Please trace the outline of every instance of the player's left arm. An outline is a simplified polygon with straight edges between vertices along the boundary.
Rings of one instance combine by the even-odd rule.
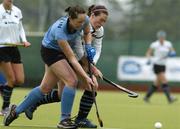
[[[84,34],[84,38],[83,36],[85,43],[86,44],[92,45],[91,44],[92,40],[92,36],[90,30],[90,25],[88,25],[84,28],[83,32]]]
[[[104,30],[102,26],[99,30],[99,31],[96,32],[96,35],[93,36],[93,39],[92,44],[94,48],[95,46],[96,52],[96,56],[95,54],[93,62],[95,65],[98,61],[100,57],[102,48],[102,43],[104,34]]]
[[[31,43],[27,41],[24,29],[22,23],[22,19],[19,24],[20,33],[20,37],[22,41],[22,42],[24,45],[24,47],[28,47],[32,44]]]
[[[175,57],[176,56],[176,52],[174,48],[172,47],[170,47],[170,50],[168,54],[169,57]]]
[[[93,74],[97,77],[98,77],[102,78],[103,76],[102,72],[98,69],[95,65],[98,61],[100,57],[102,48],[102,43],[104,34],[104,30],[103,27],[98,31],[97,30],[96,35],[93,36],[93,39],[92,44],[94,48],[95,46],[96,51],[96,55],[94,56],[93,63],[94,65],[92,67]]]
[[[19,31],[20,37],[22,41],[22,42],[24,45],[24,47],[28,47],[32,44],[27,41],[25,32],[23,27],[22,20],[23,18],[21,10],[20,9],[18,15],[19,13]]]
[[[169,50],[168,57],[175,57],[176,56],[176,52],[171,42],[169,42]]]

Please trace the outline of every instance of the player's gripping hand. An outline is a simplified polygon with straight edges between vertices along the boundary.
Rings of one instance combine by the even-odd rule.
[[[93,81],[90,77],[87,76],[84,80],[86,85],[86,89],[88,89],[92,91],[92,87],[94,90],[95,85]]]
[[[32,44],[29,42],[23,42],[24,46],[24,47],[28,47]]]
[[[93,73],[96,77],[98,77],[102,79],[103,78],[103,74],[102,73],[98,68],[93,65],[91,68]]]
[[[168,55],[170,57],[175,57],[176,56],[176,52],[174,51],[170,51]]]
[[[93,63],[93,59],[96,54],[96,49],[95,48],[90,45],[92,44],[86,44],[85,47],[87,55],[87,57],[90,63]]]

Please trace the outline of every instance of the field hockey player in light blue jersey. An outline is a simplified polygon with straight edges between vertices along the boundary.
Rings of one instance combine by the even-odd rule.
[[[107,20],[108,16],[108,11],[105,6],[101,5],[91,5],[88,10],[88,15],[90,18],[90,28],[92,36],[92,40],[91,45],[96,49],[96,53],[93,59],[93,64],[97,63],[101,55],[102,43],[104,35],[104,29],[103,27]],[[92,107],[93,103],[93,95],[91,90],[86,87],[82,87],[85,89],[85,90],[82,96],[80,103],[79,111],[77,117],[75,121],[78,126],[78,127],[85,128],[97,128],[97,125],[93,124],[87,117]],[[61,92],[62,90],[53,89],[51,92],[44,96],[44,99],[40,101],[35,105],[32,106],[27,109],[26,109],[25,113],[28,119],[32,120],[33,118],[33,114],[37,107],[43,104],[46,104],[55,102],[59,102],[61,97]],[[81,64],[86,71],[88,71],[88,65],[86,56],[85,51],[85,46],[86,44],[82,42],[83,33],[77,38],[76,43],[73,48],[78,60],[82,63]],[[93,65],[92,64],[93,74],[96,76],[93,76],[93,81],[95,84],[95,89],[99,88],[98,87],[98,83],[96,77],[102,77],[102,73]],[[60,82],[58,86],[62,85]],[[82,84],[82,86],[85,86],[85,84]]]
[[[35,104],[39,101],[43,99],[44,95],[49,93],[56,84],[60,81],[65,85],[62,92],[61,99],[61,116],[60,121],[57,127],[60,128],[72,129],[77,128],[76,124],[70,119],[71,115],[71,111],[73,104],[78,78],[79,75],[88,88],[95,85],[83,69],[76,58],[72,48],[74,44],[76,39],[82,30],[84,31],[84,40],[88,46],[86,49],[87,53],[88,60],[92,63],[94,52],[94,50],[91,54],[91,36],[90,32],[89,19],[84,10],[84,9],[78,6],[74,6],[66,9],[65,11],[68,12],[68,16],[62,17],[53,24],[48,30],[44,37],[42,42],[41,53],[42,58],[44,62],[47,66],[44,76],[40,85],[32,90],[27,96],[24,101],[20,103],[17,107],[16,105],[11,105],[9,111],[4,119],[4,125],[7,126],[14,120],[30,106]]]

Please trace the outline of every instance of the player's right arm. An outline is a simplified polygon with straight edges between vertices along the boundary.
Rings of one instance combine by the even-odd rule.
[[[152,54],[152,50],[153,52],[152,48],[148,48],[147,53],[146,51],[146,56],[148,59],[151,58]]]
[[[173,48],[171,45],[170,50],[168,54],[169,57],[175,57],[176,56],[176,52],[174,48]]]
[[[151,64],[151,58],[153,50],[151,47],[149,48],[148,49],[146,53],[147,60],[146,64],[149,65]]]

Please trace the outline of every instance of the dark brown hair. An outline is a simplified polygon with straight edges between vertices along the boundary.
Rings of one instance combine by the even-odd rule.
[[[91,5],[88,10],[88,16],[90,16],[93,12],[95,16],[97,16],[101,14],[102,13],[106,14],[107,15],[108,15],[108,11],[106,7],[102,5]]]
[[[65,9],[65,12],[67,12],[69,16],[73,19],[76,19],[78,16],[78,14],[82,14],[86,13],[84,9],[84,8],[81,7],[77,5],[75,6],[69,7]]]

